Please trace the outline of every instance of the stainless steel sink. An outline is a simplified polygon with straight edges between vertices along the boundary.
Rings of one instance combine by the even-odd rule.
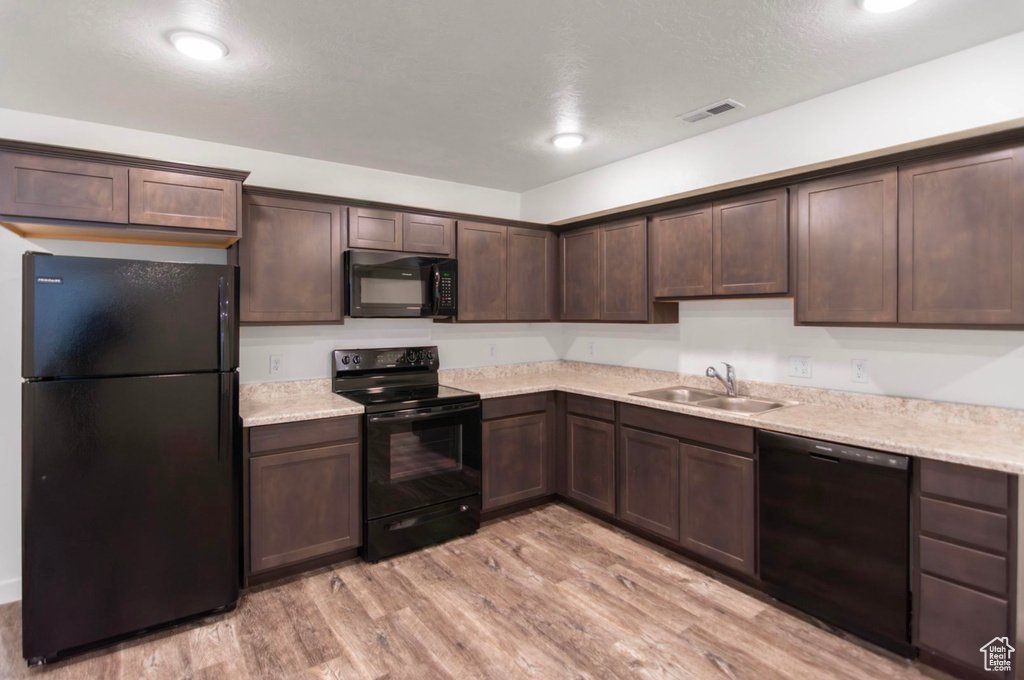
[[[789,406],[793,402],[785,402],[771,401],[742,397],[719,396],[715,398],[699,402],[693,405],[702,407],[742,413],[761,413]]]
[[[760,414],[798,404],[797,402],[778,400],[766,400],[749,397],[731,397],[706,391],[685,387],[671,387],[632,393],[632,395],[665,401],[673,403],[683,403],[698,407],[748,414]]]
[[[672,387],[633,393],[634,396],[638,396],[678,403],[692,403],[711,399],[717,397],[716,393],[701,390],[683,387]]]

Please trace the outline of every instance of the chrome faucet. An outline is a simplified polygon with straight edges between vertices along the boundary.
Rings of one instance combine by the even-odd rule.
[[[706,376],[718,379],[725,386],[728,396],[732,397],[736,397],[736,379],[734,367],[730,364],[722,362],[726,368],[726,378],[723,378],[713,366],[709,366],[706,370]]]

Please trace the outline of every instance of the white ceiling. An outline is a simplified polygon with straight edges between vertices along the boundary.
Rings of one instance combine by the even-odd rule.
[[[347,0],[0,0],[0,106],[516,191],[521,191],[1024,29],[1024,0],[924,0],[896,14],[872,15],[859,10],[854,0]],[[232,51],[226,59],[212,63],[190,61],[175,51],[165,36],[184,27],[223,39]],[[695,124],[682,123],[675,116],[727,97],[742,101],[748,108]],[[579,130],[588,142],[573,152],[558,151],[547,142],[557,132]]]

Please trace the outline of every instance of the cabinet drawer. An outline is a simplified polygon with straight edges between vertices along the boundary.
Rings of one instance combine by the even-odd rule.
[[[931,460],[920,460],[920,483],[922,493],[940,496],[1006,510],[1009,506],[1009,492],[1010,480],[1008,475],[1004,473]]]
[[[919,642],[921,646],[979,669],[982,661],[980,648],[995,637],[1009,634],[1008,605],[1006,600],[988,595],[926,575],[921,575]]]
[[[545,411],[547,407],[549,393],[538,393],[534,394],[527,394],[501,398],[482,400],[482,418],[486,420],[520,415]]]
[[[238,230],[238,215],[240,192],[240,182],[228,179],[154,170],[131,168],[129,172],[129,221],[133,224],[233,232]]]
[[[961,546],[926,537],[920,537],[920,568],[924,571],[984,590],[1003,595],[1007,593],[1007,559]]]
[[[123,223],[128,222],[128,168],[120,166],[24,154],[0,153],[0,214],[15,216]]]
[[[1005,553],[1008,545],[1008,521],[1005,515],[985,511],[927,498],[920,498],[920,528],[922,532],[938,537],[947,538],[984,549]]]
[[[567,409],[569,412],[589,417],[612,421],[615,419],[615,406],[613,401],[573,394],[567,395]]]
[[[331,418],[272,425],[258,426],[249,429],[249,453],[254,456],[276,451],[301,448],[326,443],[359,440],[361,431],[361,419],[358,415],[349,417]]]
[[[620,405],[620,415],[623,425],[628,425],[688,440],[749,454],[754,453],[754,429],[742,426],[693,416],[626,404]]]

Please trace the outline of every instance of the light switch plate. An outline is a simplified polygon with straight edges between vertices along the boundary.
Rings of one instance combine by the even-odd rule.
[[[805,379],[810,379],[812,376],[812,360],[810,357],[798,356],[790,356],[790,369],[789,376]]]

